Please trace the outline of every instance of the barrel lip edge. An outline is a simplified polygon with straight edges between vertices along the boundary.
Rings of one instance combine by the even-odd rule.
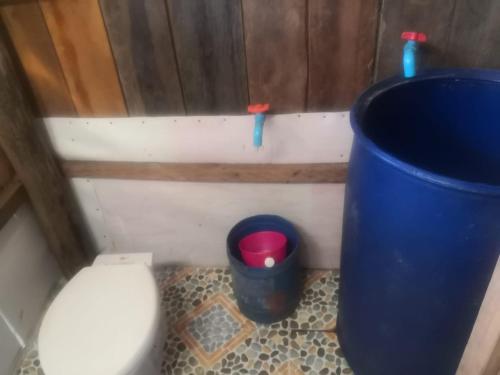
[[[424,181],[450,189],[471,193],[483,195],[496,196],[500,197],[500,186],[490,184],[474,182],[464,180],[429,171],[401,160],[384,150],[364,134],[358,122],[358,119],[368,107],[373,99],[383,93],[398,86],[411,83],[430,79],[453,78],[483,80],[495,82],[500,82],[500,70],[488,69],[460,69],[437,69],[429,70],[413,78],[409,79],[405,78],[401,75],[394,76],[381,81],[373,85],[363,92],[356,100],[350,112],[350,118],[351,126],[355,135],[355,140],[361,144],[374,155],[407,174]]]

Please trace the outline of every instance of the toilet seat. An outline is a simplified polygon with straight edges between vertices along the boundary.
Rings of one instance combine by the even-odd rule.
[[[159,326],[159,293],[151,270],[145,265],[131,264],[129,265],[96,265],[82,269],[63,289],[52,303],[43,319],[39,334],[39,356],[45,375],[126,375],[133,372],[151,349]]]

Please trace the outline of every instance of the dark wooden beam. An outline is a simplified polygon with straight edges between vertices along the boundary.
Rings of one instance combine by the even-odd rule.
[[[24,188],[20,180],[15,176],[0,192],[0,229],[4,226],[15,213],[21,204],[28,201]]]
[[[204,182],[262,183],[345,183],[347,168],[347,163],[289,164],[227,164],[205,163],[165,163],[143,162],[118,162],[96,161],[64,161],[62,165],[67,177],[105,178],[116,179],[177,181]]]
[[[36,126],[29,93],[25,91],[25,86],[20,84],[21,80],[20,70],[11,54],[12,50],[4,29],[0,27],[0,96],[0,145],[24,186],[40,221],[41,226],[47,238],[50,248],[66,276],[71,276],[88,262],[75,224],[74,217],[69,210],[71,198],[67,182],[60,170],[42,126]]]

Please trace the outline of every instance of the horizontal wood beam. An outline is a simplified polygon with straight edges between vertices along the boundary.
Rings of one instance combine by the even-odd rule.
[[[62,161],[62,167],[67,177],[107,178],[113,179],[150,180],[175,181],[204,182],[262,183],[341,183],[345,182],[347,171],[347,163],[284,164],[229,164],[207,163],[168,163],[146,162],[120,162],[98,161]]]
[[[16,212],[20,205],[27,201],[28,201],[26,193],[24,188],[20,180],[15,176],[0,192],[0,228],[2,228]]]

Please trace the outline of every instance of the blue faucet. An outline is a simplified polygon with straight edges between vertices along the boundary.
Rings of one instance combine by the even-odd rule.
[[[410,32],[406,31],[401,34],[401,38],[404,40],[407,40],[403,50],[403,69],[405,78],[413,78],[416,74],[416,67],[417,59],[416,54],[419,44],[427,41],[427,37],[424,33],[416,32]]]
[[[265,112],[269,111],[270,105],[266,103],[264,104],[253,104],[248,106],[248,112],[254,114],[255,114],[255,118],[253,138],[253,143],[256,148],[262,147],[263,129],[265,118]]]

